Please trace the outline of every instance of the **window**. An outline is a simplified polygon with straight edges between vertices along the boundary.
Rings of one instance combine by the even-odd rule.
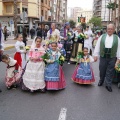
[[[6,13],[12,13],[12,6],[10,5],[6,5]]]
[[[44,16],[44,13],[42,9],[41,11],[41,15]]]
[[[17,14],[20,14],[20,8],[17,8]]]
[[[51,2],[49,0],[49,8],[51,6]]]
[[[47,0],[45,2],[47,5]]]
[[[47,19],[47,11],[45,11],[45,19]]]

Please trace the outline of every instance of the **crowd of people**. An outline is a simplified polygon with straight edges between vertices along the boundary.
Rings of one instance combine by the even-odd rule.
[[[92,69],[91,63],[96,62],[99,57],[100,61],[99,64],[100,78],[98,86],[102,86],[105,82],[106,89],[110,92],[112,92],[112,82],[114,77],[115,69],[119,66],[120,62],[120,41],[118,35],[114,34],[115,28],[113,24],[109,24],[107,27],[107,30],[105,34],[101,34],[98,32],[93,32],[88,25],[84,31],[81,25],[72,29],[69,22],[66,22],[59,32],[59,30],[56,27],[55,23],[52,23],[50,28],[46,35],[47,37],[46,43],[43,44],[42,39],[41,33],[39,28],[37,35],[34,40],[29,50],[24,41],[24,36],[20,34],[17,36],[17,41],[15,45],[16,52],[13,59],[7,55],[3,54],[3,34],[0,28],[0,57],[1,61],[7,64],[7,68],[5,80],[6,86],[8,90],[15,88],[18,86],[23,90],[27,90],[31,92],[39,91],[44,92],[47,90],[60,90],[65,88],[66,86],[65,73],[64,75],[63,62],[66,60],[68,64],[77,63],[77,65],[70,78],[76,83],[81,84],[91,84],[95,81],[94,72]],[[32,39],[35,34],[33,32]],[[31,32],[32,33],[32,29]]]

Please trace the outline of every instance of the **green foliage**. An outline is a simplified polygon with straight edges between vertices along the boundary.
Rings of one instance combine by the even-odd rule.
[[[102,19],[98,17],[94,16],[90,19],[89,23],[91,23],[95,26],[101,26]]]
[[[115,8],[118,8],[118,4],[115,3],[115,2],[112,2],[108,3],[107,7],[108,9],[115,10]]]
[[[71,28],[75,27],[76,23],[75,21],[71,20],[69,21],[70,25]]]

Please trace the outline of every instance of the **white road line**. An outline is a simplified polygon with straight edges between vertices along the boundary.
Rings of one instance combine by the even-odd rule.
[[[68,108],[61,108],[61,109],[58,120],[66,120],[66,119],[67,115],[66,117],[67,109]]]

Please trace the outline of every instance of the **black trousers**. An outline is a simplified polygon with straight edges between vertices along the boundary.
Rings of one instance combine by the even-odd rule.
[[[100,81],[103,82],[105,81],[106,86],[111,86],[112,85],[112,81],[114,73],[114,69],[117,57],[116,59],[116,57],[112,58],[106,58],[100,57],[100,62],[99,66],[100,74]]]

